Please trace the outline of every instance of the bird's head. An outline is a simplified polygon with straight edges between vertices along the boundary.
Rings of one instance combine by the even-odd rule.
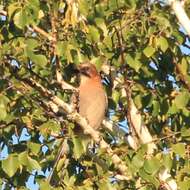
[[[85,82],[86,80],[93,79],[98,79],[99,81],[100,77],[99,74],[95,66],[95,65],[92,64],[88,62],[86,63],[80,64],[78,67],[78,68],[80,75],[81,83]]]

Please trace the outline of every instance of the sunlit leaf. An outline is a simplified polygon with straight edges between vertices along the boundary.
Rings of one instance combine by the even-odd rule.
[[[190,97],[189,98],[189,93],[188,93],[185,91],[180,93],[175,97],[174,102],[175,106],[176,105],[178,109],[182,109],[186,106],[188,102]]]
[[[159,170],[160,164],[159,160],[154,157],[155,158],[153,158],[146,160],[145,159],[144,167],[145,171],[150,174],[154,174],[155,173]]]
[[[7,114],[7,105],[9,101],[9,100],[6,96],[0,95],[0,120],[4,120],[6,118]]]
[[[18,11],[14,16],[14,22],[17,27],[21,29],[25,29],[24,28],[26,25],[28,21],[27,20],[27,16],[25,10],[21,9],[23,10]]]
[[[132,58],[129,54],[126,56],[126,60],[127,64],[137,72],[138,72],[141,66],[141,64],[139,60],[137,59]]]
[[[186,149],[185,148],[185,144],[183,143],[180,143],[172,145],[172,149],[174,152],[182,157],[186,156],[185,155],[185,151]]]
[[[20,155],[19,153],[19,161],[22,165],[26,166],[29,171],[36,170],[34,169],[39,170],[41,169],[41,168],[40,164],[35,160],[30,157],[26,151],[24,153],[23,151]]]
[[[83,144],[84,142],[82,141],[84,140],[78,137],[74,137],[73,135],[72,141],[73,139],[74,149],[73,147],[74,154],[76,158],[76,159],[80,158],[81,155],[84,154],[85,150],[85,148]]]
[[[154,54],[156,50],[154,50],[156,49],[150,46],[147,46],[143,51],[143,52],[145,55],[145,56],[149,58],[150,57]]]
[[[89,26],[89,36],[92,42],[98,42],[100,37],[100,35],[98,29],[94,26]]]
[[[160,36],[157,40],[156,38],[157,41],[156,42],[158,47],[164,52],[168,49],[169,45],[168,44],[167,39],[161,36],[161,38]]]
[[[37,155],[40,150],[41,146],[40,144],[31,142],[28,142],[28,145],[27,145],[30,150],[31,150],[34,155]]]
[[[11,177],[15,174],[19,167],[18,157],[17,154],[10,154],[7,159],[3,160],[2,163],[2,168],[6,174],[10,177]]]
[[[107,36],[108,32],[107,28],[103,19],[98,18],[95,20],[97,27],[101,28],[104,34],[104,36]]]
[[[43,190],[52,190],[53,189],[47,181],[42,181],[40,184],[40,189]]]

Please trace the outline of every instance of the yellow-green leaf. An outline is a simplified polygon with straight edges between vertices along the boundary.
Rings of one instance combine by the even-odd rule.
[[[180,93],[175,97],[174,102],[175,106],[176,105],[178,109],[183,109],[187,104],[189,100],[189,93],[185,91]]]
[[[168,49],[169,45],[167,39],[161,36],[161,37],[158,38],[156,42],[158,47],[164,52]]]
[[[19,167],[18,156],[15,154],[10,154],[6,160],[2,160],[2,168],[5,173],[10,177],[12,177],[16,172]]]
[[[179,144],[172,145],[172,148],[173,152],[174,152],[182,157],[186,156],[185,155],[185,144],[183,143],[177,143]]]
[[[99,32],[97,28],[93,26],[89,26],[89,35],[92,42],[98,42],[100,37],[100,36]]]
[[[143,51],[144,55],[149,58],[150,57],[155,53],[155,48],[151,47],[152,46],[147,46]]]
[[[18,28],[23,29],[25,26],[27,22],[27,16],[25,10],[21,10],[19,11],[15,14],[13,19],[15,24]]]

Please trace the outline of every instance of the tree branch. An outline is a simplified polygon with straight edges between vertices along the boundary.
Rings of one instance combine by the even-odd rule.
[[[3,10],[0,10],[0,15],[7,16],[7,12]]]
[[[174,12],[178,20],[183,27],[186,31],[189,36],[190,36],[190,20],[187,15],[184,9],[183,4],[181,1],[177,0],[168,0],[168,1]]]
[[[33,25],[32,24],[31,28],[28,29],[33,30],[38,33],[45,37],[50,41],[54,41],[57,40],[48,33],[42,29],[37,26]]]

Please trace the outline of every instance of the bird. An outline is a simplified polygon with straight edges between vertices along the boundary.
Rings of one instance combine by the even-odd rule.
[[[71,97],[71,102],[74,102],[79,105],[77,105],[77,110],[82,117],[86,118],[86,119],[88,123],[93,129],[98,130],[101,126],[101,124],[105,116],[105,115],[107,108],[107,97],[102,84],[100,75],[94,65],[88,62],[87,62],[80,64],[77,69],[79,73],[80,77],[80,82],[79,86],[77,90],[78,94],[78,97],[75,95]],[[80,138],[80,143],[82,143],[82,145],[88,144],[91,139],[88,135],[84,134],[80,127],[76,124],[77,128],[74,128],[74,132],[77,136],[78,137],[74,136],[71,138]],[[56,157],[54,166],[48,178],[48,179],[51,184],[52,179],[51,179],[58,162],[63,154],[63,150],[65,150],[65,146],[62,145]],[[85,148],[82,146],[84,150],[82,150],[78,151],[82,154],[82,153],[86,152]],[[65,142],[64,140],[62,144]]]
[[[93,129],[98,130],[101,126],[101,124],[105,116],[105,115],[107,108],[107,98],[101,79],[101,77],[96,68],[95,65],[89,62],[84,62],[86,63],[83,63],[78,66],[80,79],[80,84],[78,90],[79,90],[78,99],[78,111],[81,116],[86,118],[88,122],[88,123]]]

